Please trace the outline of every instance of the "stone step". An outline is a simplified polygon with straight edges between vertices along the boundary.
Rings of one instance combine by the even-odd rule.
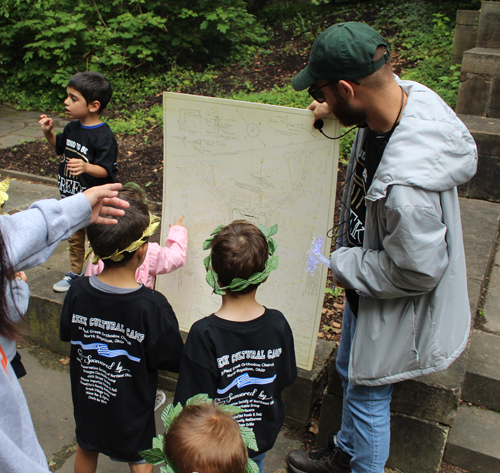
[[[500,336],[493,334],[480,331],[474,331],[471,337],[469,355],[462,393],[462,399],[467,402],[500,412]]]
[[[459,408],[457,417],[454,424],[451,428],[443,460],[448,463],[467,470],[471,473],[498,473],[500,469],[500,413],[489,410],[463,404]]]

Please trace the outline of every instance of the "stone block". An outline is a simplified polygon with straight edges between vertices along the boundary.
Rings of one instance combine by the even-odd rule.
[[[323,340],[317,340],[316,349],[312,370],[308,371],[301,369],[298,370],[298,378],[293,384],[285,389],[283,393],[283,399],[285,403],[286,418],[286,422],[297,428],[305,428],[309,423],[316,404],[322,396],[327,383],[329,365],[334,350],[336,346],[335,342],[330,342]]]
[[[495,77],[492,81],[491,87],[491,91],[488,109],[487,112],[487,117],[492,118],[500,119],[500,77]]]
[[[342,419],[342,406],[343,398],[338,396],[327,393],[325,393],[322,402],[319,423],[319,429],[316,441],[317,447],[327,447],[329,435],[333,433],[335,434],[340,430]]]
[[[495,412],[484,409],[462,405],[459,409],[457,420],[450,432],[444,455],[444,461],[465,469],[472,473],[498,473],[500,469],[500,414]]]
[[[390,408],[394,412],[448,425],[453,423],[456,416],[460,398],[461,389],[465,373],[467,356],[465,351],[447,370],[412,379],[395,384]]]
[[[477,47],[486,48],[500,48],[500,29],[498,26],[500,23],[500,3],[493,1],[483,1],[481,4],[481,11],[479,19],[477,38]]]
[[[460,195],[475,199],[489,200],[495,202],[500,202],[500,188],[498,184],[500,177],[500,119],[468,115],[460,115],[460,118],[468,128],[472,135],[477,145],[478,151],[478,168],[475,176],[466,184],[459,187]]]
[[[328,379],[327,392],[336,396],[341,397],[343,396],[343,389],[341,380],[339,375],[336,369],[336,361],[338,350],[335,350],[331,360],[329,371]]]
[[[467,402],[500,412],[500,366],[499,362],[500,358],[500,336],[480,331],[474,331],[471,337],[471,342],[468,362],[462,394],[462,399]]]
[[[500,157],[500,119],[496,119],[487,117],[473,116],[464,114],[463,116],[460,113],[459,117],[467,127],[472,135],[477,145],[479,155]]]
[[[485,116],[487,109],[489,97],[490,83],[480,76],[468,74],[467,75],[461,74],[466,78],[461,81],[459,86],[456,110],[457,114],[463,114],[479,116]]]
[[[479,17],[479,11],[462,10],[458,10],[457,13],[453,48],[452,55],[452,64],[461,64],[463,55],[464,52],[475,47],[476,46],[477,32],[477,28]]]
[[[65,294],[55,293],[52,289],[52,285],[63,277],[65,273],[60,273],[57,271],[49,271],[42,268],[36,268],[36,273],[31,272],[31,275],[38,274],[38,276],[29,278],[30,291],[32,295],[30,299],[28,310],[20,326],[27,334],[29,338],[38,344],[63,355],[69,355],[70,349],[69,343],[61,341],[59,337],[59,323],[62,306]]]
[[[386,467],[390,469],[394,469],[406,473],[438,473],[446,443],[449,427],[438,423],[415,418],[397,413],[391,414],[391,442],[389,458]]]

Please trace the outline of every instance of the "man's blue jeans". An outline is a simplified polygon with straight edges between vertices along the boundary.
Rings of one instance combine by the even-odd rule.
[[[341,378],[343,386],[343,406],[341,430],[337,433],[337,444],[346,452],[352,456],[351,465],[352,473],[384,473],[384,466],[388,458],[390,442],[390,405],[393,385],[373,386],[352,385],[348,380],[349,355],[357,321],[346,301],[343,317],[342,331],[336,364],[337,370]]]

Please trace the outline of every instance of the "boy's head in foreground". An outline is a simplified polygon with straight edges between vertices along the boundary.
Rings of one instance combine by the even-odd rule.
[[[104,225],[92,224],[87,227],[87,235],[94,254],[99,256],[102,260],[105,268],[117,267],[123,266],[131,260],[139,247],[135,251],[122,253],[123,258],[117,262],[107,258],[117,252],[125,249],[134,242],[141,239],[142,244],[147,243],[148,237],[140,238],[148,227],[150,223],[150,216],[147,204],[143,201],[143,197],[136,189],[125,187],[118,192],[118,197],[130,203],[130,207],[125,210],[125,215],[117,217],[113,217],[119,221],[116,225]]]
[[[68,94],[71,98],[70,89],[72,89],[80,94],[86,102],[88,106],[97,100],[99,103],[99,107],[96,111],[100,113],[105,109],[112,96],[112,90],[110,82],[100,73],[91,71],[87,71],[78,73],[71,77],[67,85]]]
[[[211,247],[211,261],[213,269],[217,274],[220,288],[230,285],[233,279],[238,278],[247,280],[251,276],[256,273],[264,271],[266,262],[269,257],[269,252],[268,243],[265,236],[258,227],[244,220],[236,220],[221,229],[214,237]],[[251,285],[239,291],[235,292],[226,289],[226,292],[236,297],[240,294],[246,294],[256,290],[260,283]]]
[[[247,450],[242,439],[238,423],[227,413],[220,410],[212,403],[188,404],[174,420],[164,439],[164,452],[170,459],[181,473],[245,473],[247,461]]]

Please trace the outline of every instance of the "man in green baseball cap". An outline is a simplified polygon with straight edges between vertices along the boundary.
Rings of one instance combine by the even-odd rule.
[[[307,90],[314,100],[309,107],[316,121],[333,113],[343,125],[359,127],[353,145],[347,171],[340,215],[336,249],[331,256],[331,269],[335,284],[345,289],[346,303],[343,316],[342,332],[336,363],[343,390],[342,426],[336,435],[330,435],[328,447],[317,452],[290,451],[287,456],[288,467],[295,473],[382,473],[389,454],[390,436],[390,403],[394,383],[446,369],[460,354],[467,344],[470,322],[465,263],[457,186],[468,181],[476,172],[477,152],[474,140],[464,125],[438,95],[421,84],[400,80],[392,71],[387,42],[369,25],[351,22],[333,25],[319,36],[313,45],[308,64],[293,80],[295,90]]]

